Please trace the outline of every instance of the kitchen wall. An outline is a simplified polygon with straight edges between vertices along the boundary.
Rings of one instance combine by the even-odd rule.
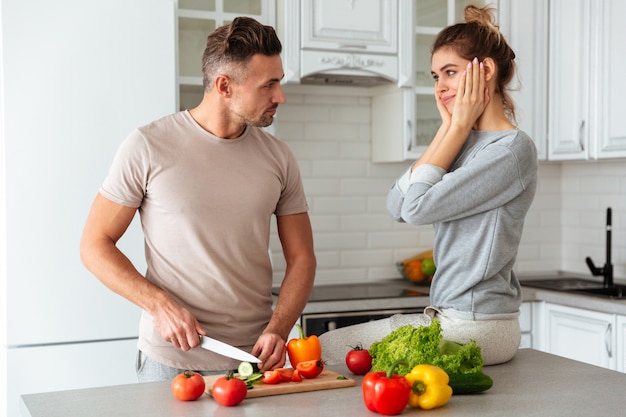
[[[408,167],[409,163],[372,163],[370,151],[370,119],[377,116],[371,113],[369,92],[366,88],[287,85],[285,89],[288,102],[279,108],[275,129],[277,136],[288,144],[298,159],[309,204],[318,262],[316,285],[370,281],[400,277],[394,266],[395,262],[432,246],[434,234],[431,226],[417,227],[393,222],[385,211],[385,199],[390,183]],[[626,165],[623,161],[607,162],[540,163],[538,192],[527,218],[516,269],[521,273],[538,273],[560,270],[588,273],[584,257],[590,255],[598,266],[604,265],[605,213],[607,205],[613,207],[613,260],[616,277],[626,278]],[[284,262],[280,253],[280,246],[274,230],[271,242],[275,269],[274,281],[278,284],[284,272]]]

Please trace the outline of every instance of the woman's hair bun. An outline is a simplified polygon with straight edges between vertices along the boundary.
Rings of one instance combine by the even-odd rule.
[[[487,6],[480,8],[474,5],[467,5],[464,11],[464,16],[465,22],[470,23],[477,23],[495,30],[499,31],[499,27],[495,23],[495,9]]]

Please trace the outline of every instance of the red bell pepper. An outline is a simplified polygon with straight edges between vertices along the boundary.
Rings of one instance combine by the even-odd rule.
[[[370,411],[385,415],[396,415],[402,412],[409,402],[411,391],[411,385],[404,376],[393,374],[396,366],[404,362],[395,362],[387,372],[371,372],[366,374],[362,382],[362,388],[365,405]]]

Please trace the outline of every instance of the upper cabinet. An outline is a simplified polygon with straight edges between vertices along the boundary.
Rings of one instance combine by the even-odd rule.
[[[550,50],[548,139],[550,160],[576,160],[626,157],[626,125],[623,120],[626,108],[623,98],[626,93],[626,83],[622,74],[626,61],[626,56],[620,53],[623,34],[621,26],[626,16],[626,3],[618,0],[602,0],[598,1],[584,0],[551,0],[549,31]]]
[[[590,14],[591,5],[589,0],[550,0],[549,34],[549,47],[552,54],[549,69],[549,112],[548,135],[549,159],[558,160],[586,159],[589,155],[591,139],[590,134],[592,122],[591,113],[593,106],[590,100],[591,85],[590,72],[592,64],[590,46],[597,38],[597,30],[590,28],[592,18]],[[595,79],[599,74],[594,74]]]
[[[535,141],[539,160],[547,160],[548,86],[548,3],[544,0],[521,1],[509,0],[500,2],[499,15],[501,29],[515,54],[517,76],[509,92],[514,101],[517,126],[531,137]]]
[[[179,88],[178,95],[178,109],[182,110],[194,107],[199,103],[203,96],[202,81],[202,57],[206,44],[207,36],[215,29],[239,16],[249,16],[265,24],[274,26],[276,14],[275,7],[275,0],[231,0],[225,1],[215,0],[211,1],[203,0],[178,0],[178,75],[177,80]]]
[[[411,43],[401,37],[410,23],[406,13],[406,7],[411,7],[410,0],[286,0],[281,3],[284,9],[284,24],[282,36],[285,46],[283,59],[285,68],[285,81],[292,83],[308,82],[322,84],[357,85],[371,85],[389,82],[402,86],[410,84],[412,71],[410,67]]]
[[[595,7],[599,7],[600,24],[597,26],[599,31],[599,41],[592,47],[597,48],[599,55],[597,63],[598,67],[593,70],[599,74],[598,83],[594,86],[593,97],[598,103],[596,114],[596,123],[594,127],[596,138],[595,148],[592,152],[595,157],[602,158],[626,157],[626,125],[624,118],[626,111],[626,103],[624,99],[626,95],[626,80],[623,74],[626,67],[626,56],[623,52],[623,42],[624,36],[623,27],[626,16],[626,2],[618,0],[605,0],[598,5],[594,2]]]

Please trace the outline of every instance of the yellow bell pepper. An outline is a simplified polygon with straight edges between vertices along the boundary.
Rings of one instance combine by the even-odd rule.
[[[452,388],[448,385],[449,381],[449,377],[445,371],[438,367],[427,364],[421,364],[414,367],[405,377],[411,385],[411,392],[408,404],[412,407],[416,407],[424,409],[431,409],[443,406],[448,402],[452,395]]]

